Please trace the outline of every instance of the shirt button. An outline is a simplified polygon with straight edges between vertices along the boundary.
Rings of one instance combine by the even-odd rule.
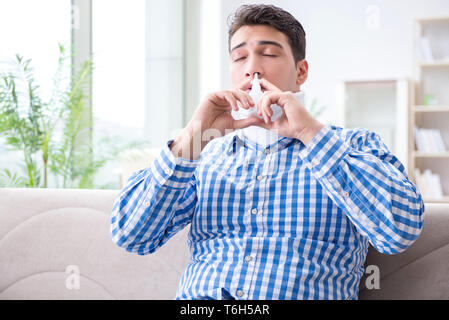
[[[264,176],[261,175],[257,176],[257,180],[260,181],[264,180],[263,179],[263,177]]]
[[[249,262],[253,259],[252,258],[251,256],[247,256],[244,258],[245,262]]]
[[[257,214],[258,210],[255,208],[254,207],[251,211],[252,214]]]
[[[266,155],[270,154],[271,151],[268,149],[266,149],[265,152],[265,154],[268,154]]]
[[[244,294],[242,290],[237,290],[237,291],[236,293],[238,297],[242,297]]]
[[[349,193],[347,192],[343,192],[343,196],[345,197],[349,197]]]
[[[164,173],[167,175],[170,175],[170,171],[168,169],[164,169]]]
[[[149,207],[150,206],[150,202],[145,202],[145,206]]]
[[[182,178],[182,173],[181,172],[177,172],[176,175],[177,178],[180,179]]]

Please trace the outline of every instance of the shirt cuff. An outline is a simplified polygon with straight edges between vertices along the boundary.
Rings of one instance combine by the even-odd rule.
[[[171,151],[170,147],[174,140],[169,140],[150,167],[150,169],[156,182],[161,186],[165,186],[175,188],[185,188],[188,183],[189,183],[198,164],[199,160],[191,160],[175,157]]]
[[[337,133],[328,126],[325,126],[316,134],[306,148],[299,153],[306,166],[310,169],[316,178],[321,178],[333,172],[340,165],[340,161],[349,153],[350,149],[349,144],[339,137]]]

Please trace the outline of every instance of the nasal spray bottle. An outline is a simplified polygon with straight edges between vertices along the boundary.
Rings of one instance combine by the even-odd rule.
[[[254,73],[254,78],[251,82],[252,86],[251,91],[248,93],[252,99],[254,103],[254,107],[250,107],[248,110],[243,108],[239,105],[239,111],[235,112],[233,110],[232,114],[235,120],[245,119],[255,114],[258,118],[263,119],[263,117],[257,114],[257,106],[259,101],[263,94],[260,83],[260,79],[258,77],[258,73]],[[273,113],[272,118],[271,116],[271,121],[274,121],[282,115],[282,108],[275,104],[271,106]]]
[[[232,111],[232,115],[235,120],[245,119],[253,115],[261,119],[264,117],[257,115],[257,106],[259,101],[263,94],[258,76],[258,73],[254,73],[254,78],[251,82],[252,86],[251,90],[249,94],[254,103],[254,107],[251,107],[247,110],[239,106],[239,111]],[[274,131],[267,130],[259,126],[251,126],[242,130],[245,136],[250,140],[264,147],[265,147],[283,138]],[[273,114],[271,117],[272,122],[276,121],[283,113],[283,109],[274,103],[271,107]],[[301,91],[295,94],[295,95],[302,105],[304,105],[304,93]]]

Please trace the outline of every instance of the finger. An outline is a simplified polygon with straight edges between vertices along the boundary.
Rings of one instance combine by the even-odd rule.
[[[267,123],[270,124],[271,122],[271,116],[273,116],[269,113],[271,113],[271,107],[269,106],[265,108],[265,112],[267,119]]]
[[[264,110],[266,115],[271,119],[271,118],[273,114],[271,106],[271,104],[267,103],[269,104],[264,105]]]
[[[238,111],[238,105],[237,100],[232,93],[233,92],[226,92],[224,95],[225,100],[229,103],[234,111]]]
[[[260,116],[262,116],[262,110],[261,105],[262,107],[263,96],[259,101],[257,107],[257,114]]]
[[[242,106],[243,105],[245,109],[249,109],[255,103],[251,100],[253,99],[245,92],[242,90],[238,89],[234,91],[237,99],[242,102]]]
[[[265,96],[269,93],[267,92],[268,93],[263,93],[263,94],[258,103],[257,107],[257,111],[258,115],[263,117],[264,114],[263,109],[264,102]]]
[[[280,93],[269,92],[265,92],[261,100],[261,103],[260,108],[263,116],[267,124],[272,122],[271,121],[271,117],[273,113],[272,114],[271,106],[272,104],[276,104],[278,102],[280,95]]]
[[[233,91],[231,92],[234,98],[237,102],[239,108],[240,107],[248,110],[247,103],[238,92]]]
[[[259,116],[264,117],[263,107],[264,101],[263,103],[265,95],[262,95],[262,96],[259,101],[257,107],[257,112]]]
[[[265,123],[268,124],[268,118],[265,108],[266,101],[265,103],[266,97],[266,95],[264,95],[261,100],[260,107],[261,116],[262,116]]]
[[[269,124],[271,123],[271,117],[268,112],[267,108],[264,109],[265,116],[267,120],[266,123]]]
[[[261,119],[254,116],[252,116],[245,119],[238,120],[234,120],[234,129],[242,129],[251,126],[255,125],[259,125],[260,126],[263,121]]]
[[[260,82],[263,87],[265,87],[266,90],[271,91],[278,92],[282,92],[282,90],[277,87],[273,84],[264,78],[262,78]]]
[[[251,88],[251,78],[247,78],[241,82],[234,87],[234,89],[240,89],[244,91],[249,88]]]
[[[263,104],[262,109],[262,115],[266,124],[270,123],[269,122],[268,116],[266,110],[266,109]]]
[[[258,117],[259,121],[260,122],[258,122],[253,125],[258,126],[264,128],[268,130],[272,129],[271,128],[271,125],[265,123],[265,121],[259,118]]]
[[[218,107],[227,109],[231,108],[235,111],[235,104],[236,104],[232,95],[227,91],[219,91],[221,92],[217,92],[210,94],[208,99]]]

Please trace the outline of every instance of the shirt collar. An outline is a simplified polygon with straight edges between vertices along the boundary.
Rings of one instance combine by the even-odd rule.
[[[227,149],[228,155],[236,152],[237,148],[242,146],[244,147],[253,149],[257,151],[266,152],[265,150],[269,150],[270,154],[276,152],[286,148],[296,143],[303,144],[300,140],[294,138],[284,137],[270,145],[266,147],[262,147],[262,146],[254,142],[247,139],[244,135],[242,130],[237,130],[233,135],[230,143]]]

